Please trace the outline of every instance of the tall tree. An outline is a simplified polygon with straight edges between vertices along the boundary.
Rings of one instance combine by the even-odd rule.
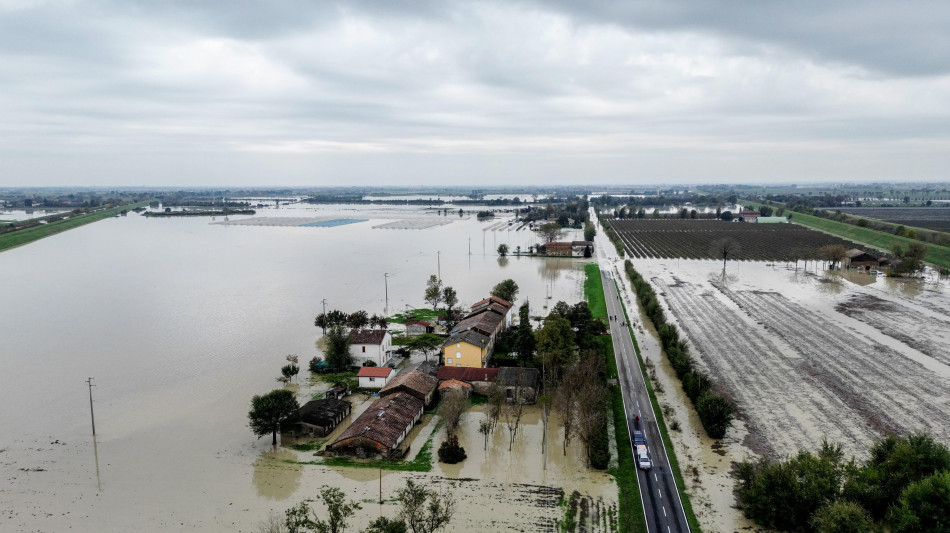
[[[282,376],[289,381],[293,379],[299,372],[299,366],[295,364],[292,363],[285,365],[281,368]]]
[[[298,420],[299,405],[293,392],[285,389],[277,389],[263,395],[256,395],[252,398],[251,409],[248,414],[249,425],[255,435],[260,437],[272,432],[272,445],[277,446],[277,432],[288,428]]]
[[[593,241],[596,235],[596,229],[594,225],[590,223],[586,223],[584,230],[584,240],[589,241]]]
[[[437,309],[439,303],[443,302],[442,281],[435,275],[431,275],[427,283],[424,295],[424,300],[432,306],[433,310]]]
[[[500,244],[497,250],[498,254],[502,257],[505,257],[509,252],[509,248],[507,244]]]
[[[942,471],[910,485],[903,491],[900,499],[890,512],[889,520],[895,533],[944,533],[950,530],[950,471]]]
[[[511,399],[502,406],[501,417],[505,424],[509,432],[509,451],[511,451],[525,408],[525,401],[522,384],[515,383]]]
[[[562,232],[562,226],[555,222],[551,222],[540,225],[539,232],[546,242],[553,242],[561,238]]]
[[[509,302],[513,302],[519,292],[519,288],[516,282],[511,279],[507,279],[500,282],[493,287],[490,294],[495,297],[503,299]]]
[[[446,309],[447,314],[451,317],[453,309],[458,303],[458,299],[457,294],[454,288],[448,286],[444,288],[442,295],[443,302],[445,303]]]
[[[537,355],[544,366],[544,372],[551,372],[553,376],[559,376],[562,369],[568,365],[574,357],[575,347],[575,336],[569,321],[565,318],[554,315],[548,315],[537,335]]]
[[[534,335],[533,329],[530,323],[530,313],[528,301],[519,307],[519,323],[517,331],[517,351],[519,358],[522,362],[530,361],[533,357],[536,343]]]
[[[406,522],[410,530],[414,533],[434,533],[446,527],[454,514],[455,506],[455,500],[451,493],[444,493],[440,494],[421,485],[416,485],[411,479],[407,479],[405,488],[396,491],[396,498],[400,502],[401,508],[399,516]]]
[[[350,344],[349,332],[342,326],[336,325],[329,328],[326,337],[326,361],[330,368],[338,371],[346,369],[351,365]]]
[[[468,399],[463,392],[453,391],[449,389],[445,389],[448,394],[444,394],[439,406],[438,414],[442,420],[448,437],[454,436],[456,431],[459,426],[461,417],[468,406]]]

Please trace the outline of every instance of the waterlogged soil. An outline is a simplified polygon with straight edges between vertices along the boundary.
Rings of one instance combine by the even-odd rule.
[[[724,392],[736,401],[741,422],[749,429],[741,444],[757,454],[772,457],[794,454],[801,449],[816,450],[823,438],[842,444],[847,453],[862,458],[869,443],[887,433],[929,432],[942,442],[950,442],[950,370],[937,347],[946,342],[947,322],[932,310],[945,307],[950,300],[945,283],[910,280],[897,283],[863,274],[830,272],[781,264],[750,263],[730,264],[725,274],[720,263],[697,261],[638,262],[635,266],[653,284],[668,312],[685,334],[699,366],[711,374]],[[724,442],[726,449],[736,446],[729,437]]]

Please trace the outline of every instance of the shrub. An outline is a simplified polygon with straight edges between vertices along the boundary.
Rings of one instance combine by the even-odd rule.
[[[704,428],[710,437],[716,439],[722,438],[725,434],[733,418],[733,408],[730,402],[720,395],[710,392],[706,392],[698,398],[695,404],[697,413]]]
[[[457,436],[451,436],[440,445],[438,452],[439,461],[449,464],[455,464],[464,460],[467,456],[463,447],[459,446]]]

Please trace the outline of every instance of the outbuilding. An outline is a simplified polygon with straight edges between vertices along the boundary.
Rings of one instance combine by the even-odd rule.
[[[377,399],[326,449],[334,452],[352,454],[358,457],[370,457],[375,456],[390,457],[403,455],[399,448],[416,422],[420,421],[424,408],[423,401],[407,393],[399,392]]]
[[[425,405],[429,405],[433,400],[439,381],[437,378],[419,370],[413,370],[406,372],[400,373],[390,380],[388,384],[380,390],[380,396],[384,397],[392,394],[403,393],[411,395],[423,401]]]
[[[363,366],[357,374],[359,387],[365,389],[380,389],[387,385],[395,373],[394,369],[387,367],[379,367]]]
[[[316,434],[325,438],[351,411],[351,402],[335,399],[319,399],[310,401],[299,409],[300,426],[303,433]]]

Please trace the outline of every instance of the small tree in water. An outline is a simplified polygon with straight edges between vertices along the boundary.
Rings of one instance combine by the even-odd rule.
[[[432,306],[433,310],[437,309],[439,303],[443,301],[442,283],[436,275],[431,275],[427,283],[424,295],[424,300]]]
[[[321,520],[305,500],[295,507],[287,510],[285,523],[288,533],[345,533],[348,519],[361,509],[360,503],[354,501],[346,502],[344,493],[338,488],[324,486],[320,492],[320,498],[326,506],[328,517],[327,521]]]
[[[260,437],[272,432],[272,445],[277,446],[277,432],[287,428],[298,420],[299,405],[293,392],[288,390],[278,389],[263,395],[255,395],[252,399],[252,407],[248,414],[249,425],[255,435]]]
[[[731,238],[726,238],[711,242],[710,252],[712,256],[723,259],[723,269],[725,269],[727,259],[735,257],[742,250],[738,242]]]

